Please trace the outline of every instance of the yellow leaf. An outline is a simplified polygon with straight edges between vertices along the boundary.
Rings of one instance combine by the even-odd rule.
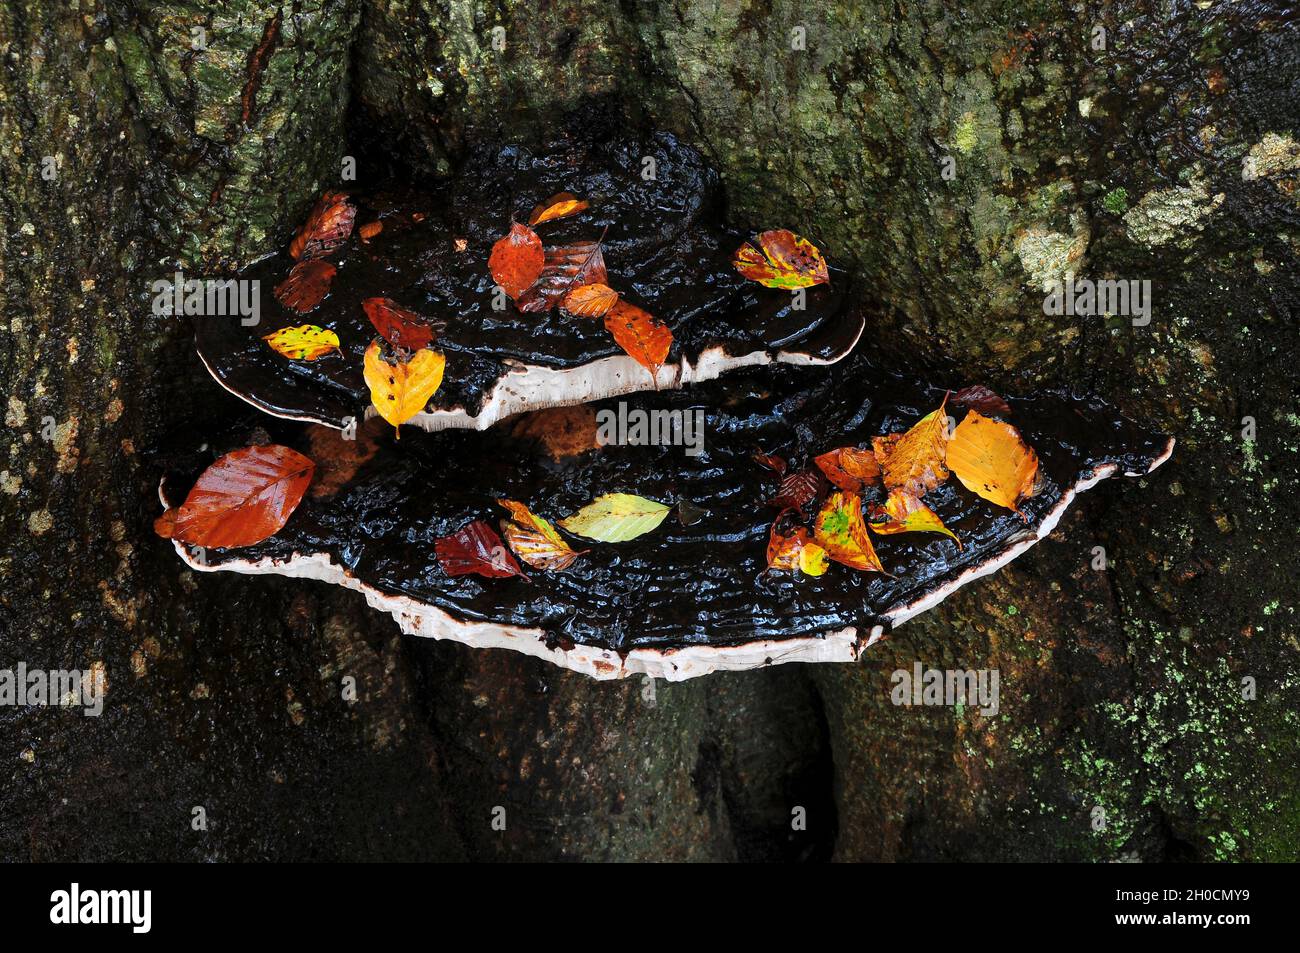
[[[814,523],[814,541],[823,548],[830,559],[859,570],[884,572],[883,568],[869,538],[863,518],[861,498],[855,493],[836,491],[829,494]]]
[[[278,353],[292,359],[312,361],[339,349],[339,340],[335,332],[313,325],[305,324],[300,326],[282,328],[262,338]]]
[[[382,357],[380,340],[375,339],[364,354],[364,378],[370,390],[373,403],[382,418],[397,428],[424,409],[428,401],[438,389],[442,381],[446,360],[442,353],[428,349],[417,350],[406,362],[389,363]]]
[[[902,488],[891,492],[884,506],[873,508],[872,517],[885,516],[883,521],[868,523],[869,528],[876,533],[883,535],[911,532],[931,532],[944,534],[955,540],[960,549],[962,544],[956,535],[946,527],[934,512],[917,498]]]
[[[904,489],[918,498],[945,481],[949,473],[945,462],[947,438],[946,396],[939,408],[924,417],[904,434],[894,434],[873,438],[873,449],[880,465],[883,482],[889,490]]]
[[[802,546],[799,551],[799,567],[802,572],[811,576],[819,576],[825,573],[828,567],[828,553],[816,543],[810,542]]]
[[[984,499],[1019,513],[1019,501],[1033,493],[1038,472],[1038,460],[1035,452],[1025,444],[1016,428],[1009,424],[986,417],[972,410],[955,430],[947,454],[949,466],[964,486]]]
[[[496,501],[511,513],[511,521],[503,520],[501,524],[504,536],[516,555],[528,565],[538,569],[562,570],[570,566],[579,555],[587,551],[575,552],[547,520],[535,515],[524,504],[511,500],[501,499]]]
[[[554,220],[576,214],[588,208],[588,202],[580,199],[568,192],[562,192],[554,195],[539,204],[533,209],[528,222],[529,226],[536,226]]]
[[[631,494],[612,493],[603,495],[574,514],[558,522],[561,527],[576,535],[603,542],[620,542],[629,540],[652,530],[659,525],[670,510],[669,506]]]

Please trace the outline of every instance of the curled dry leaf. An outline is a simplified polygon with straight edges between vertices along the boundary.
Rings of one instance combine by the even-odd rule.
[[[484,520],[474,520],[452,535],[435,540],[435,551],[440,565],[447,574],[453,576],[475,574],[491,578],[503,578],[513,576],[529,579],[496,532]]]
[[[511,513],[511,520],[502,520],[502,530],[511,548],[522,561],[532,567],[547,570],[564,570],[588,550],[575,552],[548,521],[532,513],[524,504],[512,500],[503,499],[496,501]]]
[[[282,328],[263,337],[274,351],[290,359],[312,361],[332,352],[339,351],[339,340],[335,332],[315,325],[304,325]]]
[[[803,470],[784,477],[776,495],[767,503],[783,511],[792,509],[798,512],[800,516],[806,516],[809,505],[819,498],[824,490],[824,484],[819,472],[812,470]]]
[[[561,192],[552,196],[536,206],[530,215],[528,225],[534,226],[576,214],[588,208],[589,203],[568,192]]]
[[[972,409],[956,429],[948,446],[948,461],[952,471],[966,488],[989,501],[1017,512],[1020,501],[1034,493],[1038,473],[1038,460],[1035,452],[1025,444],[1016,428],[1009,424],[986,417]]]
[[[359,230],[359,235],[363,243],[368,243],[368,241],[383,231],[384,225],[382,221],[376,220],[363,224]]]
[[[414,351],[427,347],[437,338],[433,325],[420,315],[399,305],[390,299],[382,297],[372,297],[363,301],[362,306],[369,320],[383,338],[394,346]]]
[[[752,457],[756,462],[773,470],[779,475],[784,475],[787,469],[787,462],[782,458],[778,456],[759,452],[752,455]]]
[[[766,555],[768,568],[774,570],[798,570],[809,576],[821,576],[828,567],[828,556],[826,550],[810,538],[807,529],[798,525],[787,534],[781,532],[779,518],[771,528]]]
[[[872,507],[870,529],[880,535],[914,532],[928,532],[944,534],[956,541],[959,549],[962,545],[956,534],[947,528],[933,511],[916,497],[901,488],[892,491],[883,507],[878,505]]]
[[[608,284],[608,276],[600,241],[582,241],[571,245],[545,250],[542,268],[531,286],[516,298],[516,304],[521,312],[542,312],[551,310],[575,288],[591,284]]]
[[[319,260],[307,260],[296,263],[284,281],[274,288],[275,299],[283,306],[304,315],[318,306],[327,293],[337,270],[333,264]]]
[[[828,496],[817,516],[814,526],[814,541],[825,549],[830,559],[858,570],[884,572],[883,568],[869,538],[862,514],[862,501],[858,494],[835,490]]]
[[[831,483],[841,490],[857,492],[866,486],[880,481],[880,467],[873,451],[850,447],[844,447],[830,451],[815,458],[814,462]]]
[[[990,389],[982,385],[972,385],[954,393],[950,399],[955,406],[976,410],[985,415],[999,414],[1007,416],[1011,415],[1011,408],[1002,398]]]
[[[757,238],[757,244],[745,243],[733,255],[733,265],[745,277],[768,287],[789,289],[806,287],[829,282],[828,267],[819,250],[807,240],[786,229],[764,231]]]
[[[514,300],[532,286],[542,271],[545,258],[540,238],[527,226],[513,222],[510,232],[494,244],[488,263],[490,273],[494,281]]]
[[[947,418],[945,412],[947,397],[940,407],[926,416],[903,434],[892,434],[873,438],[873,449],[880,467],[885,488],[892,490],[902,488],[918,498],[945,481],[948,475],[945,459],[947,442]]]
[[[351,203],[346,192],[326,192],[315,206],[291,243],[290,252],[294,259],[317,258],[328,254],[343,244],[351,234],[357,209]]]
[[[657,528],[671,509],[667,505],[632,494],[610,493],[599,497],[576,513],[559,521],[560,527],[576,535],[602,542],[624,542]]]
[[[619,300],[619,293],[603,284],[594,283],[572,288],[565,297],[561,306],[567,312],[574,315],[588,317],[604,317]]]
[[[672,331],[646,311],[619,299],[605,316],[605,326],[622,349],[648,370],[657,386],[659,371],[667,360],[673,339]]]
[[[313,461],[288,447],[273,443],[233,451],[220,457],[203,472],[181,506],[169,517],[167,513],[155,522],[155,531],[191,545],[213,548],[227,548],[249,546],[267,539],[283,527],[300,502],[312,478],[315,468]]]
[[[363,376],[370,390],[373,403],[381,417],[397,428],[422,410],[441,384],[445,366],[445,357],[439,352],[427,349],[416,351],[406,361],[395,357],[391,362],[384,357],[379,339],[371,343],[364,355]]]

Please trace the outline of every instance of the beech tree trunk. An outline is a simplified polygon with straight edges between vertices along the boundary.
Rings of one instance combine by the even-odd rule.
[[[109,686],[102,718],[51,708],[0,708],[0,858],[11,859],[1295,859],[1300,849],[1300,672],[1295,590],[1300,434],[1295,363],[1300,237],[1300,21],[1288,3],[1057,3],[728,0],[596,4],[570,0],[251,0],[221,4],[14,1],[0,10],[0,355],[6,404],[0,443],[0,668],[104,668]],[[357,595],[306,581],[191,573],[152,532],[160,454],[170,438],[224,425],[247,409],[216,386],[195,358],[187,325],[151,314],[151,284],[176,270],[217,277],[283,244],[321,190],[338,186],[344,155],[449,176],[472,142],[582,126],[595,112],[674,131],[703,151],[721,172],[736,221],[796,229],[862,273],[873,318],[861,346],[957,386],[978,382],[1015,392],[1049,384],[1097,394],[1179,439],[1173,460],[1147,479],[1109,482],[1079,500],[1053,536],[1012,565],[905,625],[856,665],[793,666],[672,683],[599,683],[519,656],[404,638]],[[914,665],[1000,671],[999,713],[893,705],[891,673]],[[1045,314],[1042,282],[1067,275],[1151,282],[1150,317]],[[343,675],[357,679],[357,701],[341,697]]]

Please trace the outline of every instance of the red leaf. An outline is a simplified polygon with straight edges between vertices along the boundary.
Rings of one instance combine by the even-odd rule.
[[[752,455],[753,459],[760,464],[768,467],[774,471],[779,475],[784,475],[787,469],[787,462],[781,457],[760,452]]]
[[[248,546],[262,541],[280,530],[297,507],[314,474],[315,466],[312,460],[286,446],[268,444],[237,450],[222,456],[204,471],[177,512],[171,534],[172,538],[198,546],[220,548]]]
[[[967,407],[984,415],[1011,415],[1011,408],[1002,398],[990,389],[982,385],[972,385],[954,393],[950,399],[954,405]]]
[[[649,313],[620,299],[609,311],[604,318],[606,327],[623,350],[649,371],[657,387],[657,374],[667,359],[674,336],[668,327],[660,323]]]
[[[322,196],[291,243],[290,252],[294,259],[323,257],[343,244],[351,234],[357,209],[350,203],[348,195],[342,192],[327,192]]]
[[[373,297],[363,301],[362,306],[368,318],[384,339],[392,345],[414,351],[428,346],[437,338],[434,329],[422,316],[401,306],[389,298]]]
[[[595,241],[582,241],[571,245],[545,250],[543,266],[534,283],[516,299],[517,308],[524,312],[540,312],[552,310],[573,288],[589,284],[608,284],[608,276],[600,243]]]
[[[794,509],[802,516],[806,516],[805,507],[821,496],[824,491],[824,483],[821,474],[814,470],[805,470],[785,476],[777,493],[768,503],[782,510]]]
[[[447,574],[453,576],[476,574],[492,578],[519,576],[528,579],[513,556],[500,537],[490,525],[481,520],[475,520],[450,536],[440,538],[435,541],[435,550],[440,564]]]
[[[516,302],[522,293],[532,286],[543,269],[544,255],[541,240],[530,227],[513,222],[510,233],[496,242],[490,255],[488,265],[492,278]]]
[[[294,265],[286,279],[274,289],[274,295],[281,305],[300,314],[305,314],[319,305],[328,291],[337,270],[333,264],[319,260],[304,260]]]

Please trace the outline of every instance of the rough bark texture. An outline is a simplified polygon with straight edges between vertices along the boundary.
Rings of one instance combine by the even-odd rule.
[[[102,719],[52,709],[0,709],[0,855],[6,858],[323,857],[1295,859],[1300,848],[1300,671],[1294,589],[1300,423],[1296,410],[1300,24],[1285,3],[1061,4],[829,2],[324,2],[223,4],[16,3],[0,10],[0,287],[6,426],[0,434],[0,667],[106,667],[110,687]],[[218,425],[236,412],[193,359],[187,328],[149,313],[150,285],[179,265],[207,277],[282,243],[317,192],[338,183],[341,156],[392,153],[417,171],[448,175],[473,139],[581,122],[594,109],[671,129],[705,150],[723,174],[736,220],[800,230],[865,274],[877,316],[865,345],[952,379],[1019,389],[1047,381],[1097,392],[1179,437],[1175,459],[1152,478],[1087,495],[1049,543],[906,626],[858,667],[793,667],[664,686],[598,684],[512,656],[402,640],[355,595],[274,579],[195,577],[151,533],[156,472],[147,455],[168,431]],[[890,672],[923,665],[1001,670],[1001,713],[891,705]],[[1065,273],[1152,281],[1152,321],[1043,315],[1041,280]],[[358,680],[357,702],[340,697],[346,675]]]

